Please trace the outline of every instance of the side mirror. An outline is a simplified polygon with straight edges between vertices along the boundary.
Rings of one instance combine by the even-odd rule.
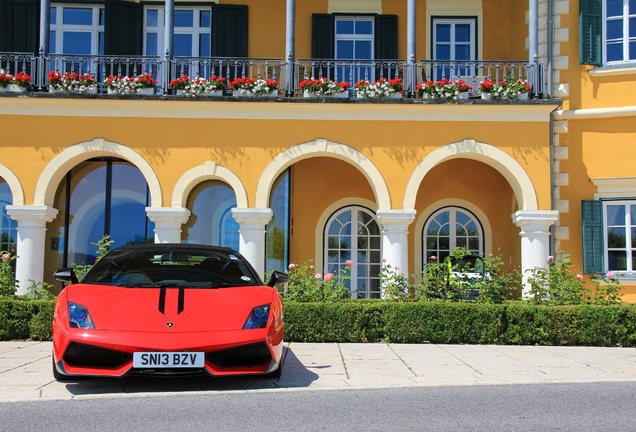
[[[289,281],[289,277],[287,273],[282,272],[278,271],[274,271],[271,276],[268,282],[267,281],[267,286],[273,287],[277,285],[277,284],[286,283]]]
[[[58,280],[66,283],[75,284],[79,282],[76,274],[73,268],[63,268],[58,270],[54,273],[54,277]]]

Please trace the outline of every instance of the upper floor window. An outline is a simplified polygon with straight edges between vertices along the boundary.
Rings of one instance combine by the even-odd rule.
[[[605,0],[604,11],[604,23],[605,27],[604,34],[604,63],[609,64],[633,61],[636,61],[636,0]]]
[[[211,53],[211,18],[212,14],[211,7],[175,7],[174,20],[173,56],[190,57],[209,57]],[[145,38],[144,45],[145,55],[152,56],[160,56],[164,54],[164,7],[151,6],[144,9],[144,30]]]
[[[452,80],[475,74],[469,64],[462,64],[462,60],[466,62],[475,60],[476,56],[476,18],[445,18],[433,18],[432,35],[432,59],[440,61],[445,61],[458,62],[458,64],[440,64],[431,71],[433,80],[445,78]]]
[[[335,17],[335,46],[337,59],[360,59],[364,60],[373,59],[374,25],[373,17]]]
[[[50,21],[49,52],[59,54],[88,55],[98,55],[104,53],[104,7],[96,5],[81,6],[75,5],[52,5],[50,9]]]
[[[636,62],[636,0],[579,0],[580,28],[580,64],[616,66]]]

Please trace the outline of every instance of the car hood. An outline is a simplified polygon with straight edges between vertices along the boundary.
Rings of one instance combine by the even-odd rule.
[[[67,287],[67,300],[86,306],[97,330],[118,330],[148,332],[167,332],[170,325],[170,332],[181,331],[217,331],[242,329],[253,307],[273,303],[275,296],[275,289],[263,286],[238,287],[213,289],[191,288],[182,288],[183,310],[179,313],[179,288],[132,288],[98,285],[78,284]],[[161,290],[165,290],[165,301],[160,304]]]

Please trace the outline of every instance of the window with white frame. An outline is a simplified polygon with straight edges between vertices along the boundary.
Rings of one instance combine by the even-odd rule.
[[[464,209],[457,207],[448,207],[439,210],[432,214],[426,222],[423,231],[423,239],[424,251],[423,255],[425,262],[431,255],[435,255],[440,262],[450,255],[451,251],[458,247],[465,248],[475,255],[481,255],[484,251],[483,230],[480,222],[473,214]]]
[[[352,297],[367,298],[377,298],[381,297],[381,291],[379,274],[381,266],[381,238],[380,229],[373,213],[368,209],[357,206],[351,206],[339,210],[330,217],[325,227],[324,271],[337,275],[344,269],[348,260],[352,260],[350,279],[344,281],[352,293]]]
[[[604,63],[609,64],[615,64],[636,61],[636,0],[605,0],[604,5],[603,17],[604,27]]]
[[[603,202],[603,218],[605,230],[604,242],[605,260],[607,267],[607,271],[623,273],[633,273],[636,268],[636,201],[607,201]]]
[[[470,68],[466,65],[461,65],[462,61],[468,62],[476,59],[476,18],[434,17],[432,24],[432,59],[440,61],[455,61],[461,63],[453,66],[435,68],[433,72],[433,79],[438,80],[442,78],[453,79],[453,77],[458,77],[472,74]]]
[[[337,16],[334,23],[335,33],[335,58],[349,60],[373,60],[374,54],[374,18],[371,16]],[[336,67],[335,74],[335,79],[339,81],[346,81],[354,83],[360,80],[365,79],[371,81],[375,79],[373,67],[368,63],[365,65]]]
[[[104,7],[97,5],[73,5],[53,4],[50,8],[50,23],[49,52],[55,54],[90,55],[99,55],[104,53]]]
[[[179,57],[209,57],[211,53],[211,7],[192,7],[175,7],[174,16],[174,26],[173,55]],[[164,40],[164,8],[160,6],[147,6],[144,10],[144,54],[150,56],[161,56],[165,53]]]

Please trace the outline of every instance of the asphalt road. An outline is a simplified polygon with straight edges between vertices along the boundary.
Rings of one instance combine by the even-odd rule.
[[[138,431],[262,431],[269,430],[302,431],[482,431],[620,431],[625,432],[636,431],[636,422],[632,414],[636,403],[636,383],[600,383],[399,388],[346,390],[221,392],[196,395],[187,394],[156,397],[146,395],[121,398],[21,401],[0,404],[0,431],[68,431],[77,430],[101,432]]]

